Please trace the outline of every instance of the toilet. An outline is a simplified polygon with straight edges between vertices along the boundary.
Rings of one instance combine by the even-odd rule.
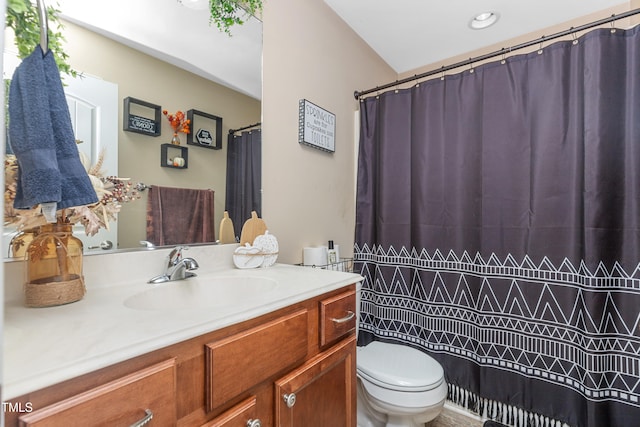
[[[374,341],[365,346],[358,347],[356,358],[358,387],[357,408],[357,427],[422,427],[440,414],[447,396],[447,385],[445,381],[443,368],[435,359],[420,351],[404,345]],[[360,283],[357,290],[357,315],[360,311]]]

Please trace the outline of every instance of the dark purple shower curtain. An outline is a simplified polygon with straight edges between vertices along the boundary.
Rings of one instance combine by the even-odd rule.
[[[556,43],[539,52],[518,56],[361,101],[361,129],[358,174],[355,265],[364,276],[361,328],[364,342],[372,340],[400,341],[430,353],[443,364],[450,387],[449,398],[489,417],[520,426],[560,425],[555,420],[582,427],[640,426],[640,129],[640,28],[625,31],[595,30],[573,42]]]
[[[245,221],[251,218],[251,212],[256,211],[261,218],[261,156],[261,129],[256,129],[249,131],[245,131],[238,135],[228,134],[226,188],[225,209],[229,214],[234,226],[234,230],[238,241]]]

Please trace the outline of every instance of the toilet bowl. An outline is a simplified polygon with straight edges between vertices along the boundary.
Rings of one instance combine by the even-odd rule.
[[[447,387],[442,366],[430,356],[416,349],[406,346],[375,341],[365,346],[357,347],[356,359],[358,387],[357,414],[358,427],[422,427],[440,414],[447,396]],[[358,316],[360,309],[359,286],[357,292],[357,305],[356,309]]]
[[[442,409],[447,395],[447,385],[444,378],[444,372],[440,364],[431,357],[415,349],[403,345],[374,342],[357,349],[358,407],[358,427],[418,427],[438,416]]]

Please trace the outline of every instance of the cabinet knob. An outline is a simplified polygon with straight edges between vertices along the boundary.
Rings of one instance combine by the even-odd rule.
[[[259,419],[250,419],[249,421],[248,419],[246,426],[249,427],[261,427],[261,423]]]
[[[288,408],[292,408],[295,405],[296,401],[296,397],[295,393],[291,393],[289,394],[284,394],[283,397],[284,401],[286,404]]]

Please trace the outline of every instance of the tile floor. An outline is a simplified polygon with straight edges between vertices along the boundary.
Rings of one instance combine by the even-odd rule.
[[[447,407],[445,407],[440,415],[435,419],[425,425],[428,427],[482,427],[483,422],[474,418],[467,416]]]

